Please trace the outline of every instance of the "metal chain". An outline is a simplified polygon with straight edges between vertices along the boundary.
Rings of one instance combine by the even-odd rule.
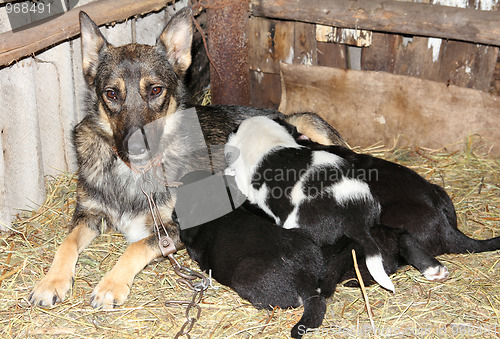
[[[165,302],[165,306],[169,307],[176,306],[182,306],[186,305],[185,314],[186,320],[174,338],[178,338],[185,335],[187,339],[191,339],[190,332],[199,319],[201,315],[201,309],[200,304],[205,292],[211,284],[211,279],[200,272],[197,272],[179,263],[175,258],[173,254],[176,250],[174,242],[168,234],[166,228],[161,219],[161,217],[155,201],[153,193],[147,191],[145,187],[147,183],[152,184],[148,180],[144,180],[141,185],[141,189],[143,193],[147,198],[150,210],[158,238],[158,244],[164,257],[168,257],[174,269],[174,272],[180,277],[175,282],[193,291],[192,300],[173,300]],[[195,311],[195,316],[191,316],[192,311]],[[161,236],[161,229],[165,235]],[[201,281],[194,282],[199,279]]]
[[[168,307],[179,306],[185,306],[186,304],[185,315],[186,320],[174,338],[178,338],[185,335],[187,339],[191,338],[189,333],[201,316],[201,309],[200,304],[205,292],[211,284],[210,279],[203,274],[199,272],[194,271],[187,267],[179,264],[172,254],[169,258],[174,268],[175,273],[180,277],[176,280],[178,284],[183,285],[187,288],[193,291],[191,300],[182,301],[174,300],[168,301],[164,304]],[[201,281],[194,282],[199,279]],[[194,312],[193,317],[191,314]]]

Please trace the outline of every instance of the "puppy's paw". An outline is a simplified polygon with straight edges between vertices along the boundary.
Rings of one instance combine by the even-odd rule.
[[[47,308],[53,307],[56,303],[60,303],[64,299],[66,294],[71,287],[73,283],[73,278],[69,278],[53,277],[51,275],[47,275],[39,282],[35,286],[32,291],[29,297],[29,301],[32,305]]]
[[[449,271],[448,271],[447,267],[440,265],[441,266],[430,267],[426,269],[423,273],[423,274],[427,280],[431,281],[443,281],[447,279],[449,275]]]
[[[95,288],[91,296],[91,306],[94,308],[113,309],[113,308],[124,304],[124,303],[127,298],[130,291],[130,286],[124,281],[116,278],[109,274],[105,276]]]

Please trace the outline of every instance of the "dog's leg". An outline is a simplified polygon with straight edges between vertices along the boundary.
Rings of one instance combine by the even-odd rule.
[[[67,236],[56,251],[52,264],[46,276],[39,282],[35,286],[29,298],[31,304],[43,307],[52,307],[57,303],[62,301],[72,284],[75,270],[75,266],[80,252],[89,245],[92,240],[99,235],[99,231],[89,227],[87,223],[79,222]]]
[[[418,269],[424,276],[424,277],[430,281],[442,281],[447,279],[449,274],[448,269],[444,266],[435,258],[426,253],[410,235],[405,234],[401,236],[399,241],[400,253],[407,263]]]
[[[124,252],[111,271],[106,274],[95,288],[91,296],[91,303],[92,307],[97,308],[111,309],[116,306],[123,304],[128,296],[134,277],[148,264],[153,260],[162,255],[157,241],[156,234],[148,237],[131,244]]]

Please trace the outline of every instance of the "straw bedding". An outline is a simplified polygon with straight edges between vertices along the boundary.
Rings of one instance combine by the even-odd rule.
[[[168,261],[157,261],[148,266],[136,278],[129,298],[124,306],[111,311],[96,310],[90,307],[89,298],[93,288],[104,274],[109,271],[128,244],[120,234],[109,233],[98,238],[82,253],[76,268],[76,277],[74,286],[63,303],[51,309],[32,308],[27,301],[31,288],[47,272],[56,249],[64,237],[74,208],[76,180],[75,174],[65,173],[47,180],[47,200],[37,211],[20,211],[11,231],[0,235],[0,336],[4,338],[47,337],[126,338],[173,337],[185,321],[184,308],[164,306],[166,300],[188,300],[192,294],[176,284],[176,277]],[[429,283],[414,268],[406,267],[391,277],[396,287],[394,296],[378,286],[366,287],[377,332],[372,331],[360,289],[340,286],[334,296],[328,301],[327,312],[322,328],[310,332],[306,338],[404,337],[427,338],[500,337],[500,255],[499,251],[479,254],[459,255],[444,255],[439,258],[450,270],[450,279],[442,283]],[[463,152],[452,153],[413,147],[373,147],[363,151],[409,166],[431,181],[444,186],[456,205],[460,229],[469,236],[482,239],[498,236],[500,232],[500,161],[488,155],[476,155],[469,141]],[[202,314],[191,333],[194,338],[284,338],[300,317],[302,309],[290,310],[258,311],[228,288],[215,282],[214,287],[208,289],[202,302]],[[178,260],[192,268],[198,268],[190,259],[184,250],[176,254]]]

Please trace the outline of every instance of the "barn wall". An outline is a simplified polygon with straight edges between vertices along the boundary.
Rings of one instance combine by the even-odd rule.
[[[249,39],[251,84],[250,88],[251,106],[278,108],[281,94],[281,86],[279,72],[279,63],[288,63],[323,66],[347,69],[377,71],[410,76],[479,90],[500,95],[500,59],[497,47],[458,41],[434,38],[347,29],[340,27],[326,27],[307,23],[252,17],[250,23]],[[489,11],[500,11],[500,0],[414,0],[419,2]],[[323,38],[319,38],[322,30]]]
[[[0,155],[0,229],[4,230],[9,227],[13,216],[23,209],[37,209],[45,200],[45,178],[66,171],[76,171],[75,157],[71,144],[71,131],[75,124],[82,119],[85,114],[83,107],[85,88],[81,67],[81,56],[80,39],[76,38],[59,44],[32,57],[25,58],[7,67],[0,68]],[[134,34],[132,20],[106,27],[100,29],[111,44],[119,45],[132,42],[132,35],[140,43],[154,44],[165,25],[166,20],[174,13],[173,6],[159,12],[136,18]],[[0,33],[11,29],[4,7],[0,6]],[[187,4],[187,0],[176,2],[176,9],[182,8]],[[92,0],[80,0],[78,6],[92,2]]]

